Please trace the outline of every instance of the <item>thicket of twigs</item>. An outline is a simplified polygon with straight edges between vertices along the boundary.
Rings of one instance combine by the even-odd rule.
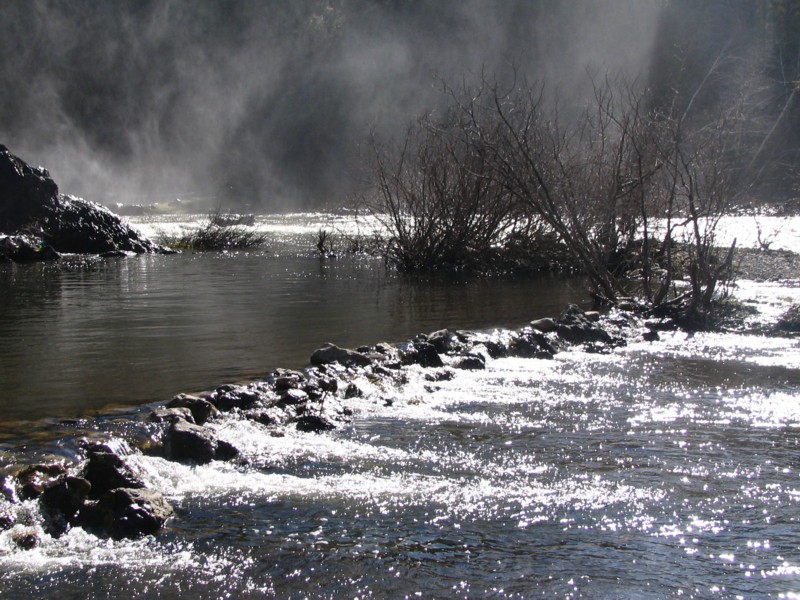
[[[716,237],[718,222],[749,191],[749,179],[757,169],[752,150],[757,147],[754,106],[747,88],[731,98],[728,105],[712,113],[695,110],[691,100],[679,109],[649,108],[647,91],[626,80],[605,78],[593,82],[593,98],[579,111],[563,112],[540,84],[517,79],[507,88],[485,77],[477,88],[448,89],[452,107],[445,115],[422,117],[399,143],[372,140],[373,187],[363,199],[390,234],[383,255],[400,269],[409,271],[447,268],[479,270],[515,262],[511,255],[528,255],[525,262],[536,264],[536,254],[566,252],[574,265],[589,276],[596,300],[611,304],[634,296],[646,310],[678,314],[687,323],[703,327],[720,287],[730,278],[735,246],[719,248]]]

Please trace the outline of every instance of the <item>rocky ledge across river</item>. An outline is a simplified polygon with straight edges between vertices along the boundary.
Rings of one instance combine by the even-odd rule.
[[[60,253],[115,255],[129,253],[164,252],[164,248],[156,244],[125,223],[121,218],[99,204],[59,193],[58,187],[45,168],[31,166],[13,154],[4,146],[0,144],[0,260],[15,261],[50,260],[58,258]]]
[[[265,435],[283,436],[289,426],[306,433],[326,433],[350,421],[363,401],[393,404],[390,390],[408,382],[408,368],[422,368],[428,386],[454,378],[460,370],[484,369],[488,360],[503,357],[550,358],[570,346],[580,344],[587,350],[603,352],[625,343],[623,338],[611,334],[609,328],[625,326],[624,315],[615,321],[600,322],[599,315],[570,304],[557,319],[539,319],[522,328],[492,333],[441,330],[399,343],[381,343],[352,350],[327,343],[312,353],[309,365],[301,370],[278,369],[259,381],[238,385],[223,385],[199,395],[180,394],[152,410],[139,424],[143,432],[139,441],[101,438],[79,442],[78,461],[28,465],[7,476],[0,486],[0,531],[11,529],[12,539],[22,548],[34,547],[41,542],[39,530],[20,521],[16,508],[27,502],[36,503],[44,521],[41,530],[56,538],[75,526],[111,539],[133,538],[157,533],[174,513],[168,501],[159,491],[148,488],[143,477],[131,465],[127,457],[136,451],[191,465],[201,465],[216,461],[234,461],[246,468],[247,460],[231,442],[220,438],[214,423],[226,418],[246,419],[264,427]],[[137,421],[132,418],[130,431],[135,431]]]

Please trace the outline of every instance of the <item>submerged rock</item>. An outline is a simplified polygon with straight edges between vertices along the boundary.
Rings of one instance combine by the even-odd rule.
[[[21,500],[28,500],[37,498],[43,493],[45,489],[51,485],[58,479],[68,473],[66,468],[63,464],[55,463],[53,464],[42,464],[30,465],[19,472],[16,476],[18,487],[18,495]]]

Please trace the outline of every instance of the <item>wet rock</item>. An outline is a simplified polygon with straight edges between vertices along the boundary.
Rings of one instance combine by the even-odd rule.
[[[239,451],[232,444],[219,440],[214,432],[208,428],[189,423],[181,419],[172,422],[166,432],[164,444],[166,454],[169,458],[180,461],[193,462],[199,464],[205,464],[213,460],[229,460],[239,455]]]
[[[508,355],[517,357],[528,358],[552,358],[558,350],[543,334],[531,329],[524,329],[514,333],[509,343],[508,350]]]
[[[478,370],[485,369],[486,365],[485,361],[481,356],[473,355],[466,355],[455,358],[453,365],[455,368],[465,370]]]
[[[304,404],[309,401],[309,396],[305,391],[294,388],[285,391],[281,396],[279,401],[279,405],[289,405],[294,406]]]
[[[109,536],[115,539],[134,538],[157,533],[173,514],[173,509],[163,496],[158,491],[143,489],[119,488],[107,492],[101,497],[96,506],[97,515],[95,519],[99,521]]]
[[[334,423],[322,415],[314,414],[307,414],[298,418],[296,426],[298,430],[304,432],[319,433],[335,429]]]
[[[75,520],[88,497],[92,486],[88,480],[77,477],[68,476],[61,479],[53,485],[44,490],[40,498],[40,503],[42,511],[46,518],[46,531],[53,536],[59,536],[66,532],[69,527]]]
[[[217,440],[217,443],[215,455],[215,460],[228,461],[238,458],[240,454],[239,450],[232,444],[224,440]]]
[[[6,235],[0,234],[0,261],[25,262],[56,260],[61,256],[51,247],[43,242],[42,240],[29,235]]]
[[[28,500],[38,498],[44,491],[47,487],[51,485],[59,478],[66,475],[67,471],[63,464],[37,464],[26,467],[16,475],[18,486],[18,495],[21,500]]]
[[[549,333],[557,330],[557,325],[554,319],[550,318],[541,318],[531,322],[530,325],[533,329],[542,333]]]
[[[356,383],[351,382],[347,386],[345,390],[344,397],[346,399],[356,398],[365,396],[363,391]]]
[[[564,310],[557,320],[557,332],[559,337],[572,344],[595,343],[603,343],[610,344],[614,341],[611,336],[588,317],[584,311],[575,305],[569,305]]]
[[[448,381],[453,379],[456,374],[452,369],[448,368],[443,368],[441,369],[431,370],[425,373],[425,380],[432,382]]]
[[[149,414],[148,420],[156,423],[171,422],[176,419],[183,419],[190,423],[196,423],[192,411],[187,407],[158,407]]]
[[[209,397],[209,401],[216,406],[217,409],[223,412],[229,412],[236,409],[243,410],[251,407],[261,402],[264,397],[260,392],[254,389],[243,386],[224,386],[217,389],[215,393]]]
[[[788,332],[800,332],[800,304],[795,304],[788,309],[780,318],[777,323],[777,329]]]
[[[644,341],[652,342],[659,341],[660,337],[657,331],[653,330],[648,330],[641,335]]]
[[[0,502],[0,532],[7,530],[13,527],[15,523],[14,515],[10,505],[8,502]]]
[[[217,448],[217,438],[213,431],[204,427],[192,424],[182,420],[178,420],[171,423],[166,434],[165,446],[167,454],[170,458],[181,461],[189,461],[204,464],[215,459]]]
[[[333,344],[329,343],[316,350],[311,356],[310,361],[312,365],[323,365],[333,363],[338,363],[345,366],[367,366],[372,363],[371,359],[367,356],[356,351],[339,347]]]
[[[39,545],[41,541],[38,531],[32,527],[27,527],[14,531],[12,536],[12,540],[20,549],[27,550],[33,549]]]
[[[431,332],[427,337],[427,343],[432,344],[439,354],[446,354],[461,351],[465,346],[465,340],[463,336],[447,329]]]
[[[138,476],[119,455],[109,452],[95,450],[90,452],[88,460],[83,470],[83,477],[91,484],[90,497],[96,499],[109,490],[122,487],[127,488],[145,488],[144,484]]]
[[[272,407],[268,408],[254,409],[245,412],[243,417],[266,426],[281,425],[286,423],[293,415],[289,415],[286,411],[279,407]]]
[[[417,364],[426,368],[436,368],[444,366],[444,363],[433,345],[424,341],[417,341],[405,346],[402,353],[402,361],[404,365]]]
[[[202,425],[219,414],[220,411],[209,401],[199,397],[186,394],[179,394],[172,399],[166,406],[169,408],[188,408],[191,412],[195,424]]]

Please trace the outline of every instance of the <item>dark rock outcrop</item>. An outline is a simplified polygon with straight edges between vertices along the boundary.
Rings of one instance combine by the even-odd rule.
[[[109,210],[93,202],[60,194],[57,186],[46,169],[31,166],[9,152],[5,146],[0,145],[0,232],[7,234],[27,234],[39,239],[31,247],[50,249],[31,253],[26,249],[6,254],[13,260],[42,259],[41,251],[52,257],[52,252],[81,253],[97,254],[121,252],[141,253],[159,251],[159,247],[154,243],[124,222]]]

